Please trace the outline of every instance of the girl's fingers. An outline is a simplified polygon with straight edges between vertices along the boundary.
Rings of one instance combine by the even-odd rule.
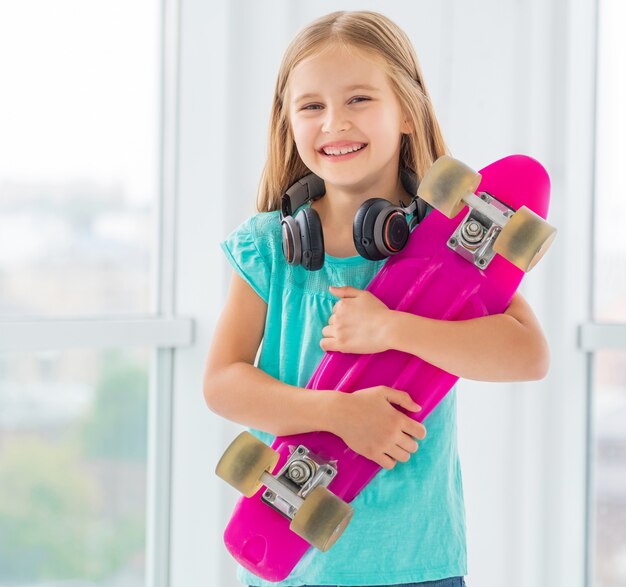
[[[403,432],[403,437],[398,444],[402,449],[409,453],[414,454],[418,449],[418,442],[411,436]]]
[[[386,454],[398,462],[404,462],[402,463],[408,462],[411,456],[411,452],[409,452],[397,445],[388,450]]]
[[[396,460],[386,454],[383,454],[382,457],[377,460],[377,463],[382,467],[389,470],[389,469],[393,469],[397,463]]]
[[[320,342],[320,346],[325,352],[330,351],[334,351],[338,350],[336,346],[335,339],[331,338],[323,338]]]
[[[409,429],[404,431],[408,434],[422,441],[425,437],[427,432],[425,427],[422,423],[411,420],[409,424]]]

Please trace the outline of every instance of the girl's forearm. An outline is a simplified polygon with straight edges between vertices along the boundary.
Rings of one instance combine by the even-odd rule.
[[[462,378],[485,381],[521,381],[542,379],[546,374],[549,362],[549,353],[546,341],[510,315],[499,314],[461,321],[434,320],[398,311],[390,311],[387,334],[389,347],[415,355],[440,368]]]
[[[235,362],[217,371],[206,374],[204,393],[207,404],[212,411],[229,420],[278,436],[317,431],[326,431],[335,432],[336,401],[341,392],[316,390],[315,392],[283,383],[250,364],[242,362]]]

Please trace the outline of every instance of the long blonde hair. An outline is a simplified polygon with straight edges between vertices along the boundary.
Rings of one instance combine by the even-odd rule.
[[[270,122],[267,159],[261,177],[256,207],[260,213],[279,209],[282,193],[297,180],[310,172],[298,154],[289,123],[288,109],[285,100],[289,76],[294,67],[303,60],[333,43],[364,50],[381,57],[395,93],[411,126],[412,132],[401,137],[399,169],[406,168],[412,171],[420,178],[438,157],[448,152],[440,130],[413,46],[405,33],[392,21],[379,13],[368,11],[337,11],[317,19],[300,31],[288,46],[281,63],[274,94]]]

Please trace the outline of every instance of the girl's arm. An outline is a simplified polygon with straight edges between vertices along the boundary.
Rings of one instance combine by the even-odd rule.
[[[207,405],[212,411],[229,420],[276,435],[285,435],[320,430],[329,430],[331,405],[331,396],[338,392],[308,393],[302,388],[285,384],[257,368],[253,364],[263,336],[267,305],[249,285],[234,271],[225,306],[216,326],[206,364],[204,380],[204,395]]]
[[[549,349],[541,328],[530,307],[518,292],[505,313],[462,321],[449,321],[435,320],[388,309],[381,301],[367,291],[348,287],[331,288],[331,293],[341,298],[335,307],[328,326],[323,329],[321,345],[324,350],[361,353],[372,353],[395,349],[413,354],[442,369],[463,378],[486,381],[517,381],[542,379],[546,374],[549,366]]]
[[[215,330],[206,365],[204,384],[204,395],[209,409],[225,418],[278,436],[317,431],[328,431],[340,436],[352,449],[388,469],[393,468],[398,461],[406,462],[418,447],[417,439],[423,439],[426,433],[424,426],[401,412],[394,405],[414,412],[420,409],[406,392],[382,386],[360,390],[349,395],[335,390],[311,390],[285,384],[267,374],[253,365],[263,334],[267,308],[266,304],[242,278],[234,272],[226,304]]]
[[[530,307],[520,294],[516,294],[505,313],[462,321],[448,321],[434,320],[400,312],[391,312],[387,333],[389,347],[414,354],[444,370],[466,379],[486,381],[521,381],[542,379],[547,373],[550,359],[548,346],[539,324]]]

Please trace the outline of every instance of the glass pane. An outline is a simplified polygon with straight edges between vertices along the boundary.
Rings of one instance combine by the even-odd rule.
[[[29,315],[145,314],[151,312],[151,273],[155,251],[154,235],[158,185],[160,48],[159,25],[161,3],[147,0],[92,0],[24,0],[0,3],[0,191],[0,315],[15,317]]]
[[[16,354],[0,355],[0,584],[14,587],[87,586],[143,587],[145,570],[147,467],[147,423],[150,351],[106,352],[86,350],[34,355]]]
[[[596,111],[597,121],[596,174],[595,262],[596,274],[594,319],[605,322],[626,321],[626,231],[622,228],[626,217],[626,199],[624,195],[624,161],[626,157],[626,112],[624,108],[626,100],[626,37],[623,32],[626,21],[626,3],[622,0],[600,0],[598,75],[597,107]]]
[[[593,394],[594,402],[594,471],[593,506],[595,530],[594,535],[595,567],[593,587],[626,587],[626,351],[605,351],[596,353],[595,364],[595,377]]]

